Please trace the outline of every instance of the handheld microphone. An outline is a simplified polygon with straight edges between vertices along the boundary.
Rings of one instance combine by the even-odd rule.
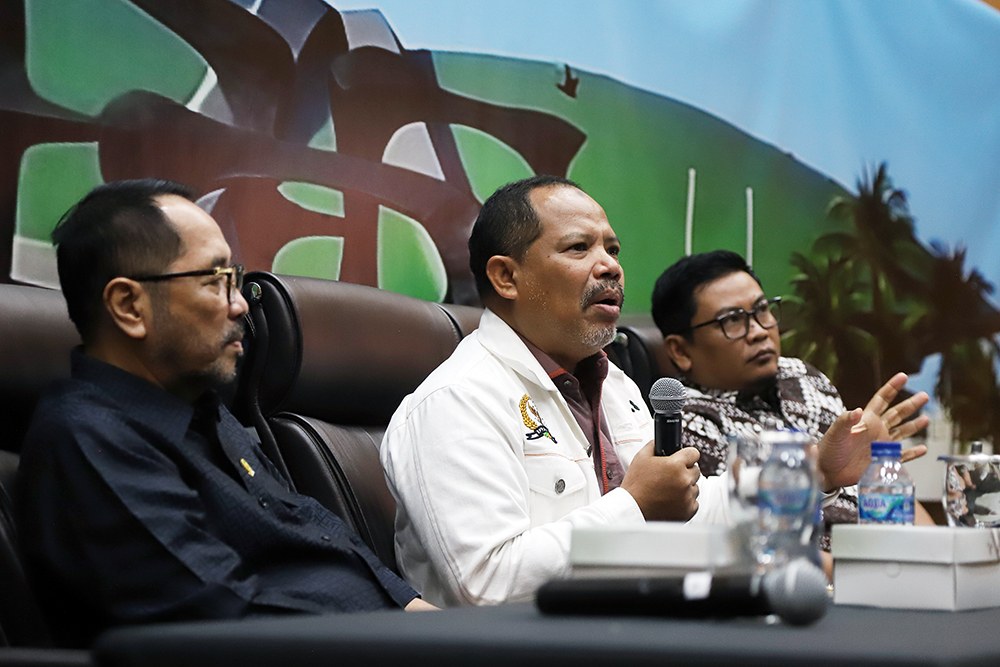
[[[655,413],[654,420],[655,456],[668,456],[678,451],[681,447],[682,438],[681,433],[681,413],[686,397],[686,391],[683,385],[675,378],[665,377],[657,380],[649,391],[649,399]]]
[[[586,578],[550,581],[539,589],[536,600],[538,608],[544,613],[563,614],[630,614],[653,615],[678,618],[728,618],[774,614],[790,625],[809,625],[825,615],[829,602],[826,576],[818,566],[800,557],[761,576],[737,575],[713,575],[708,572],[696,572],[659,578]]]

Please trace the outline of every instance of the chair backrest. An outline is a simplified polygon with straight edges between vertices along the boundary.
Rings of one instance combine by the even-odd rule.
[[[38,400],[45,389],[52,381],[69,377],[69,351],[81,341],[68,315],[61,291],[18,285],[0,284],[0,400],[0,450],[19,452]]]
[[[482,308],[472,306],[452,304],[441,304],[441,306],[452,318],[464,338],[478,328],[483,312]]]
[[[388,566],[396,569],[392,540],[395,507],[379,462],[378,449],[384,429],[401,400],[452,353],[463,335],[458,322],[479,322],[473,309],[457,309],[457,318],[440,305],[373,288],[340,282],[257,273],[247,275],[243,291],[251,306],[245,358],[235,405],[237,416],[256,427],[265,451],[283,467],[299,492],[312,496],[343,518]]]
[[[0,645],[46,647],[52,645],[51,635],[46,622],[25,574],[19,548],[11,498],[13,477],[16,472],[19,455],[11,452],[0,451]]]
[[[638,386],[649,406],[648,394],[654,382],[661,377],[679,377],[679,371],[670,359],[665,347],[662,334],[655,327],[619,326],[615,340],[605,348],[610,360],[620,367]]]
[[[49,631],[25,576],[18,546],[11,499],[21,446],[40,396],[51,381],[69,377],[69,352],[80,340],[69,318],[61,292],[29,286],[0,284],[0,452],[0,640],[16,646],[48,646],[51,642]]]

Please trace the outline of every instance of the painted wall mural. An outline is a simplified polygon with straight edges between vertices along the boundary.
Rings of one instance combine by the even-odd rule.
[[[480,204],[498,185],[536,172],[574,178],[603,205],[622,241],[628,280],[627,317],[645,317],[653,282],[665,266],[685,253],[725,247],[748,255],[769,293],[788,295],[786,350],[808,358],[832,375],[850,404],[862,401],[892,371],[921,372],[959,424],[961,439],[1000,435],[1000,391],[996,390],[1000,317],[992,296],[1000,265],[976,268],[984,253],[958,238],[928,238],[890,174],[911,176],[910,164],[886,164],[884,154],[850,153],[851,177],[835,166],[825,172],[809,145],[804,159],[769,134],[737,118],[724,100],[694,104],[684,81],[698,81],[698,72],[677,73],[676,94],[651,89],[601,67],[579,66],[580,53],[547,59],[465,48],[407,48],[414,36],[394,27],[394,16],[407,26],[418,9],[404,3],[372,2],[379,9],[333,0],[0,0],[0,280],[58,287],[50,232],[67,208],[93,186],[105,181],[152,176],[184,182],[204,194],[200,202],[219,221],[238,261],[257,269],[373,285],[433,301],[476,302],[465,242]],[[667,1],[611,10],[606,3],[554,3],[614,32],[611,18],[621,23],[619,48],[640,58],[650,49],[671,47],[640,38],[663,12],[696,12]],[[427,6],[425,23],[459,37],[473,8],[443,1]],[[740,10],[710,2],[721,18],[742,10],[741,19],[754,25],[755,10],[773,13],[775,25],[802,10],[795,3],[747,4]],[[958,9],[998,28],[968,0],[957,0]],[[860,40],[846,40],[841,54],[849,62]],[[833,1],[817,5],[848,14],[849,6]],[[545,35],[543,26],[506,28]],[[827,141],[824,151],[832,156],[840,147]],[[728,82],[735,98],[744,82]]]

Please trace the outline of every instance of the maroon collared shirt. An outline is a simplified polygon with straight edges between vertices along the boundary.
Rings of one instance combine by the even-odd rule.
[[[588,441],[588,452],[592,458],[602,495],[620,486],[625,472],[611,441],[609,428],[601,410],[601,395],[603,383],[608,373],[609,361],[603,350],[581,361],[571,373],[562,367],[549,356],[521,335],[522,340],[550,378],[566,401],[573,415]]]

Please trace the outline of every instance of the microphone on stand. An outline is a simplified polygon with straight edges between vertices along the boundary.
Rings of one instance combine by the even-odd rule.
[[[655,456],[669,456],[678,451],[682,446],[681,427],[681,413],[686,397],[686,391],[683,385],[675,378],[665,377],[657,380],[649,391],[649,399],[655,413],[654,420]]]
[[[714,575],[709,572],[691,572],[686,574],[661,577],[621,578],[583,578],[551,581],[542,586],[537,593],[536,603],[541,612],[556,614],[628,614],[655,615],[676,618],[728,618],[774,614],[790,625],[807,625],[816,621],[826,613],[829,603],[826,577],[820,568],[806,559],[800,558],[775,568],[763,576],[737,575]]]

